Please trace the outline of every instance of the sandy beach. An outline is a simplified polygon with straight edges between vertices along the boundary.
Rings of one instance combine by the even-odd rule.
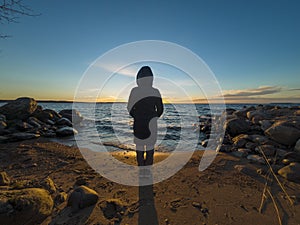
[[[0,170],[6,172],[10,179],[10,186],[1,187],[2,190],[20,189],[36,187],[38,183],[48,177],[53,181],[55,189],[50,196],[55,199],[52,213],[38,222],[30,221],[31,214],[25,210],[16,210],[9,215],[0,214],[1,224],[122,224],[175,224],[250,224],[279,224],[276,209],[271,197],[266,193],[266,198],[259,213],[266,178],[263,172],[267,169],[265,165],[252,164],[246,159],[235,157],[228,153],[219,153],[210,167],[202,172],[197,171],[202,152],[197,150],[183,169],[167,180],[152,186],[134,187],[121,185],[110,181],[96,173],[85,161],[76,147],[71,147],[41,139],[10,143],[0,144]],[[300,198],[300,184],[292,182],[279,178],[293,202],[292,206],[274,178],[268,181],[268,188],[276,202],[276,206],[283,224],[300,224],[300,207],[298,202]],[[67,199],[57,203],[57,196],[65,192],[68,196],[77,185],[84,185],[96,191],[99,196],[96,204],[82,209],[72,214],[72,207],[67,206]],[[112,153],[117,159],[129,164],[135,164],[135,153],[126,151]],[[167,153],[160,153],[155,155],[155,163],[167,157]]]

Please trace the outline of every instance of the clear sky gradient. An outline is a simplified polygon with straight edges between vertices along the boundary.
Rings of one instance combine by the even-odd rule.
[[[11,38],[0,40],[0,66],[1,70],[0,99],[14,99],[21,96],[29,96],[43,100],[72,100],[78,83],[84,72],[93,61],[105,52],[122,44],[142,40],[162,40],[176,43],[189,49],[201,57],[212,70],[219,82],[227,102],[300,102],[300,1],[278,1],[268,0],[246,1],[242,0],[182,1],[87,1],[29,0],[25,3],[42,16],[34,17],[19,17],[19,23],[1,25],[1,33],[12,35]],[[126,101],[126,94],[121,98],[117,96],[116,89],[134,82],[135,70],[121,78],[115,77],[115,85],[108,85],[101,101],[122,100]],[[169,79],[177,81],[190,90],[192,98],[202,101],[203,96],[200,90],[193,89],[187,79],[179,74],[171,74],[174,70],[163,69],[154,65],[154,72],[163,70]],[[184,101],[183,96],[173,96],[174,101]]]

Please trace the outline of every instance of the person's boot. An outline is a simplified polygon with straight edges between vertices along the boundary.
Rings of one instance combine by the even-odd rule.
[[[138,165],[139,166],[145,166],[144,153],[144,151],[141,151],[137,150],[136,153],[136,157]]]
[[[153,159],[154,155],[154,149],[146,151],[146,158],[144,164],[146,166],[153,165],[153,163],[154,157]]]

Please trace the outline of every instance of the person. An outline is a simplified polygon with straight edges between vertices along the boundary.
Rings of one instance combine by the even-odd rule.
[[[162,115],[163,111],[163,105],[161,95],[158,89],[152,87],[153,83],[153,74],[151,68],[148,66],[144,66],[138,71],[136,79],[137,87],[132,88],[129,98],[127,108],[130,115],[134,118],[133,129],[134,138],[134,142],[136,146],[136,157],[138,166],[147,166],[153,164],[154,150],[154,146],[157,140],[157,119]],[[146,150],[146,157],[144,156]]]

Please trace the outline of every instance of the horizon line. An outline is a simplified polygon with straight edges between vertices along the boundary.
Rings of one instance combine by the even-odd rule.
[[[63,100],[38,100],[34,99],[38,102],[41,103],[82,103],[89,104],[87,103],[106,104],[121,104],[128,103],[125,101],[83,101]],[[300,104],[300,102],[256,102],[242,102],[244,101],[238,102],[226,102],[226,100],[225,99],[225,104]],[[201,105],[218,104],[223,104],[220,102],[214,102],[210,103],[206,102],[192,102],[194,103],[188,102],[165,102],[162,104],[197,104]],[[16,100],[14,99],[0,99],[0,103],[10,102]]]

